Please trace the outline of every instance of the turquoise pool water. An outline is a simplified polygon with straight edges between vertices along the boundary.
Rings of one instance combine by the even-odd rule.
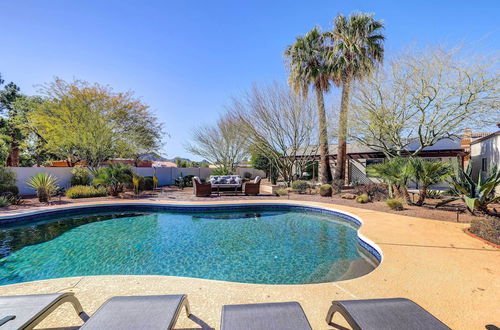
[[[358,244],[356,227],[342,218],[317,212],[271,209],[255,211],[208,211],[198,212],[148,211],[108,212],[54,216],[34,222],[20,224],[0,225],[0,284],[8,284],[45,279],[89,275],[168,275],[251,283],[280,284],[297,284],[325,282],[362,276],[374,269],[375,265]]]

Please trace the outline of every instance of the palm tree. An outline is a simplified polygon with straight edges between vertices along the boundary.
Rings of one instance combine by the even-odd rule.
[[[337,163],[335,171],[335,180],[345,180],[347,129],[348,105],[351,85],[354,81],[370,74],[374,69],[377,64],[382,62],[384,53],[383,42],[385,38],[381,31],[384,27],[382,21],[374,20],[374,14],[356,13],[346,17],[343,15],[338,15],[334,20],[334,27],[333,31],[326,32],[325,37],[331,40],[331,46],[328,55],[328,59],[332,67],[333,73],[333,81],[338,86],[342,86],[341,108],[339,118],[338,146],[337,155]]]
[[[412,204],[412,202],[408,190],[408,183],[413,178],[414,170],[410,159],[401,157],[393,157],[395,158],[386,159],[383,163],[371,165],[367,167],[366,172],[369,176],[380,178],[388,185],[390,198],[395,198],[395,192],[401,197],[403,197],[408,204]]]
[[[428,187],[438,183],[442,181],[451,175],[453,169],[450,163],[446,162],[438,161],[427,161],[420,158],[414,158],[411,160],[414,174],[413,174],[415,181],[421,185],[419,193],[419,198],[415,205],[419,206],[423,205],[427,194]]]
[[[285,55],[288,59],[290,71],[289,82],[295,93],[300,94],[306,97],[308,93],[309,87],[312,84],[315,90],[318,109],[319,133],[319,151],[320,155],[319,172],[319,178],[322,183],[330,182],[332,177],[329,161],[328,138],[325,109],[323,93],[328,91],[330,86],[330,77],[331,71],[326,59],[327,53],[324,36],[317,26],[304,36],[297,37],[296,42],[286,48]]]

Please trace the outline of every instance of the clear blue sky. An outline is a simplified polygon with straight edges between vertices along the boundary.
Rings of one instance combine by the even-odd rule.
[[[200,159],[184,151],[183,144],[193,126],[212,123],[227,103],[230,96],[240,94],[253,83],[268,83],[274,80],[286,81],[286,73],[283,63],[283,50],[297,36],[305,33],[317,24],[325,29],[331,27],[331,21],[337,13],[349,14],[354,11],[372,12],[386,23],[386,52],[390,55],[411,44],[420,46],[438,43],[453,45],[462,42],[471,43],[487,52],[500,50],[500,1],[332,1],[205,1],[124,1],[69,1],[46,1],[0,0],[0,71],[6,81],[15,81],[27,95],[35,93],[38,84],[50,81],[56,76],[66,79],[78,78],[109,85],[118,91],[132,90],[157,112],[171,136],[166,139],[165,153],[168,157],[181,156]]]

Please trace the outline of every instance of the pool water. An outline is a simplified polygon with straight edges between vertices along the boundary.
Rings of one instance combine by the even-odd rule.
[[[169,275],[248,283],[289,284],[320,283],[361,276],[373,270],[376,265],[363,249],[359,246],[356,226],[339,217],[318,212],[267,209],[258,212],[222,211],[187,212],[163,211],[98,213],[60,216],[55,216],[33,223],[0,226],[0,284],[9,284],[44,279],[90,275]]]

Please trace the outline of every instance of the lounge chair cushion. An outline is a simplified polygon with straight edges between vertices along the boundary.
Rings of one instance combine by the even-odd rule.
[[[388,299],[349,300],[333,302],[332,308],[343,315],[353,329],[373,330],[377,329],[396,330],[400,329],[413,330],[422,330],[426,329],[433,330],[447,330],[451,329],[413,301],[402,298],[392,298]],[[331,317],[330,312],[327,321]]]
[[[186,296],[184,295],[153,295],[149,296],[124,296],[109,298],[90,318],[80,329],[90,330],[91,329],[106,329],[110,330],[115,329],[171,329],[175,323],[182,307],[182,303]]]
[[[221,325],[221,330],[288,330],[292,329],[297,330],[311,330],[311,327],[299,303],[295,302],[287,302],[283,303],[269,303],[255,304],[229,305],[223,306]]]

